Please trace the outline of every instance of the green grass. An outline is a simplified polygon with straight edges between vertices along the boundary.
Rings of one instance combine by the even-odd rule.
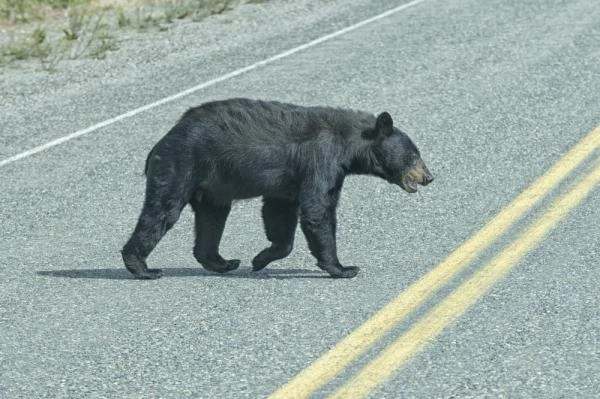
[[[47,57],[52,50],[46,41],[46,32],[42,29],[36,28],[30,36],[12,42],[0,48],[0,59],[5,63],[9,60],[25,60],[31,58],[42,58]]]

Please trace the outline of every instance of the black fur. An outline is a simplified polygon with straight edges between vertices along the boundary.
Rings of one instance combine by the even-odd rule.
[[[303,107],[289,104],[241,99],[205,103],[187,111],[176,125],[150,150],[145,167],[147,178],[146,196],[142,212],[133,234],[122,250],[123,259],[128,270],[139,278],[159,278],[160,270],[147,268],[145,260],[164,234],[174,225],[185,205],[190,203],[195,213],[196,239],[193,256],[207,269],[217,272],[226,272],[239,267],[240,260],[225,260],[217,252],[232,200],[263,196],[262,214],[267,237],[272,244],[253,259],[253,270],[260,270],[273,261],[287,256],[292,250],[298,216],[311,252],[317,260],[317,265],[334,277],[354,277],[358,267],[343,267],[338,260],[336,250],[336,207],[345,176],[349,174],[368,174],[381,177],[411,192],[416,191],[416,183],[426,185],[433,179],[420,157],[419,151],[406,134],[394,127],[391,116],[385,112],[376,117],[366,112],[322,107]]]

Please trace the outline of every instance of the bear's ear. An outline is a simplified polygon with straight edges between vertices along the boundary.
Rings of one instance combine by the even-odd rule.
[[[387,112],[382,112],[377,118],[375,127],[376,135],[385,137],[390,136],[393,132],[393,121],[391,115]]]
[[[362,136],[366,139],[373,140],[390,136],[393,132],[393,122],[391,117],[388,112],[383,112],[377,117],[375,127],[371,129],[368,129],[362,132]]]

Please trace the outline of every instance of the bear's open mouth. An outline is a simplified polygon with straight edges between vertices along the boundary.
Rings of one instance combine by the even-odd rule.
[[[401,184],[400,184],[403,189],[408,192],[411,193],[417,192],[418,188],[418,186],[417,182],[413,177],[408,174],[407,174],[403,176],[401,180]]]

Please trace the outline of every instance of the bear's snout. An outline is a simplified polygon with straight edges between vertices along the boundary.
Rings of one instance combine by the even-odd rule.
[[[434,180],[432,173],[428,169],[422,160],[419,159],[412,167],[403,174],[399,184],[404,190],[410,193],[413,193],[417,191],[418,185],[426,186]]]
[[[432,182],[434,179],[434,178],[430,171],[425,167],[424,166],[422,185],[425,186]]]
[[[416,163],[412,170],[413,178],[420,184],[424,186],[428,185],[430,183],[435,179],[425,164],[420,158]]]

